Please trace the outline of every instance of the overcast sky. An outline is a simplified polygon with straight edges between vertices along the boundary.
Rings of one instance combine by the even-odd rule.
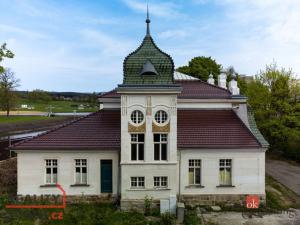
[[[146,0],[97,0],[90,1],[84,0],[0,0],[0,43],[7,42],[8,46],[15,54],[15,59],[5,59],[3,63],[5,67],[10,67],[21,80],[20,90],[42,89],[50,91],[64,91],[97,92],[110,90],[122,81],[122,65],[124,57],[138,47],[146,32],[145,22]],[[256,73],[274,60],[281,66],[292,69],[296,74],[300,74],[300,2],[295,0],[161,0],[149,0],[149,5],[151,21],[151,34],[158,46],[173,57],[176,67],[184,65],[194,56],[211,56],[225,67],[233,65],[239,73],[251,75]]]

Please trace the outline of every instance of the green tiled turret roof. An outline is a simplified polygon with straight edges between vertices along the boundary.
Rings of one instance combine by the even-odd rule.
[[[147,27],[147,32],[145,37],[143,41],[139,47],[133,52],[126,57],[123,64],[123,70],[124,76],[123,81],[123,85],[141,85],[139,84],[149,85],[173,84],[174,63],[170,55],[167,54],[158,48],[151,36],[149,27],[150,21],[149,17],[147,12],[147,21],[146,19]],[[157,74],[152,73],[148,75],[146,74],[141,74],[143,67],[147,62],[153,65]]]
[[[265,139],[259,130],[256,124],[253,112],[251,108],[252,107],[247,107],[248,109],[248,120],[250,128],[250,130],[251,130],[253,134],[260,143],[262,146],[263,147],[267,147],[265,148],[269,147],[269,144]]]

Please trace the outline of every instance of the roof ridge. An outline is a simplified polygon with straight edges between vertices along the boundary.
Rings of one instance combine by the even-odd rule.
[[[118,89],[116,88],[113,89],[107,92],[103,93],[98,96],[100,98],[108,94],[112,93]]]
[[[10,146],[9,145],[9,149],[20,145],[26,143],[30,141],[48,134],[53,132],[70,125],[74,123],[94,115],[100,112],[101,111],[96,111],[96,112],[89,114],[85,116],[80,117],[71,121],[67,122],[57,126],[50,130],[38,135],[33,137],[16,143]]]

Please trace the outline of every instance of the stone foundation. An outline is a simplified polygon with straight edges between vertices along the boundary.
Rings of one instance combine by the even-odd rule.
[[[136,200],[128,199],[124,199],[120,201],[121,210],[124,211],[134,211],[144,213],[145,211],[145,201],[144,199],[140,200],[134,199]],[[151,204],[151,209],[158,208],[160,207],[160,203],[159,200],[153,200]]]
[[[210,206],[215,205],[232,205],[237,204],[243,206],[245,206],[246,196],[248,195],[235,195],[225,194],[223,195],[182,195],[179,197],[179,201],[185,203],[185,205],[193,207],[195,206],[202,205],[206,205]],[[266,200],[265,195],[258,195],[260,199],[260,204],[265,204]]]
[[[67,204],[89,203],[96,203],[105,202],[112,203],[117,201],[119,197],[109,194],[105,195],[101,194],[103,195],[81,195],[67,196],[66,198]],[[60,195],[39,195],[41,196],[33,195],[29,195],[23,196],[25,195],[20,195],[18,196],[17,197],[17,202],[23,202],[27,204],[29,204],[35,202],[45,204],[49,203],[54,204],[62,204],[63,200],[62,201],[63,197]]]

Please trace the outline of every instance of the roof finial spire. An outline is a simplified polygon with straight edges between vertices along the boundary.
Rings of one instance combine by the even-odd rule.
[[[147,25],[147,33],[145,34],[150,35],[150,22],[151,22],[149,18],[149,14],[148,3],[147,4],[147,17],[146,21]]]

